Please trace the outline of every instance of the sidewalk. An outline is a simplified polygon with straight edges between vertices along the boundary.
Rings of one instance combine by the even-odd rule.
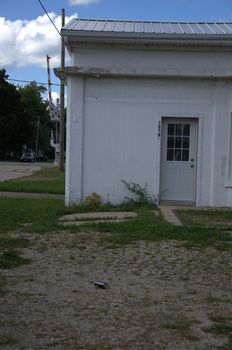
[[[0,191],[0,197],[4,197],[19,198],[46,198],[59,199],[63,199],[64,201],[64,194],[60,194],[42,193],[34,193],[18,192],[14,192]]]
[[[179,219],[176,215],[174,211],[176,209],[180,207],[174,206],[161,205],[160,204],[159,209],[163,215],[165,220],[170,223],[174,225],[181,226],[183,225]]]

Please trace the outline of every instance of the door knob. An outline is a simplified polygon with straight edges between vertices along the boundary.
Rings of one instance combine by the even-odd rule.
[[[192,164],[189,166],[192,168],[194,168],[194,165]]]

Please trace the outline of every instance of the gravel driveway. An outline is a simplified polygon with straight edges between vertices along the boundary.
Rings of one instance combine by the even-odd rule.
[[[193,349],[216,349],[220,345],[226,344],[228,340],[226,334],[217,336],[207,330],[213,325],[212,316],[230,318],[232,309],[231,293],[232,289],[232,263],[230,254],[209,249],[202,251],[185,249],[173,241],[151,242],[140,242],[130,245],[114,248],[102,242],[100,233],[77,234],[66,232],[40,235],[36,234],[27,234],[31,242],[31,246],[23,251],[23,255],[32,259],[32,263],[12,270],[2,270],[7,280],[7,294],[0,294],[0,346],[1,350],[18,349],[62,350],[71,349],[96,350],[109,349],[120,350]],[[93,283],[98,280],[108,281],[110,289],[97,289]]]

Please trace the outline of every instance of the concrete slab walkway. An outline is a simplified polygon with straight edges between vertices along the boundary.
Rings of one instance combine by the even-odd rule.
[[[107,222],[108,223],[117,222],[121,222],[126,220],[130,218],[133,218],[137,216],[137,213],[131,211],[125,212],[113,212],[109,211],[111,212],[96,212],[80,213],[68,214],[61,217],[59,219],[60,224],[67,226],[68,225],[80,225],[88,223],[94,223],[94,224]],[[86,220],[91,219],[90,222]]]
[[[174,210],[178,208],[177,206],[170,206],[160,205],[159,208],[164,217],[166,221],[174,225],[181,226],[182,226],[182,224],[178,217],[176,215],[174,211]]]
[[[18,192],[14,192],[0,191],[0,197],[4,197],[19,198],[46,198],[59,199],[63,199],[64,201],[64,196],[63,194],[59,194],[41,193],[36,193]]]

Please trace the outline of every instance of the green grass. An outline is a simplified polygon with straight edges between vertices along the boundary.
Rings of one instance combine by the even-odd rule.
[[[125,222],[113,223],[106,222],[97,224],[90,223],[79,226],[66,226],[59,225],[57,220],[61,215],[78,212],[120,210],[133,209],[130,203],[129,208],[125,205],[114,207],[110,205],[106,205],[98,207],[87,205],[82,205],[66,208],[64,204],[63,200],[49,199],[8,198],[3,196],[0,200],[0,232],[4,232],[12,230],[17,230],[21,232],[38,232],[42,233],[54,231],[70,230],[74,232],[86,231],[86,232],[95,230],[104,233],[108,234],[102,235],[107,242],[114,245],[127,244],[140,240],[150,241],[171,240],[176,240],[181,244],[188,248],[205,248],[210,246],[222,250],[232,251],[232,236],[225,231],[218,229],[214,229],[203,227],[199,227],[175,226],[166,222],[162,217],[154,214],[154,209],[147,207],[141,207],[135,206],[134,209],[139,215],[132,219],[127,219]]]
[[[64,194],[64,174],[61,170],[56,167],[50,168],[44,168],[38,171],[34,172],[31,176],[27,176],[22,178],[0,182],[0,191],[17,192],[37,193],[41,193]]]
[[[4,276],[0,273],[0,296],[4,294],[5,292],[4,288],[6,283],[6,280]]]
[[[0,236],[0,251],[5,249],[8,248],[14,249],[15,248],[19,247],[19,248],[28,246],[29,242],[27,239],[20,237],[12,238],[8,237],[4,237]]]
[[[178,209],[176,211],[181,220],[185,225],[198,226],[232,226],[232,210],[230,209],[209,209],[205,210],[197,209]]]
[[[2,236],[0,236],[0,268],[11,268],[15,267],[19,265],[25,264],[31,262],[27,259],[23,259],[25,258],[20,257],[19,253],[16,249],[20,250],[20,248],[28,246],[29,242],[28,239],[22,238],[23,237],[14,238]],[[0,282],[0,290],[1,288],[1,280]]]
[[[10,251],[5,251],[2,253],[0,253],[0,267],[3,268],[7,269],[16,267],[17,266],[30,263],[30,260],[28,259],[22,258],[19,254],[19,253],[13,250],[8,250]]]
[[[12,230],[16,230],[31,232],[43,232],[50,231],[56,228],[56,219],[59,215],[63,213],[65,209],[63,201],[64,200],[45,199],[13,198],[0,197],[0,232],[4,232]]]
[[[232,238],[228,233],[218,230],[210,229],[202,227],[182,227],[169,224],[163,218],[155,216],[154,213],[146,208],[142,208],[138,210],[138,217],[119,223],[100,223],[95,226],[100,232],[112,232],[113,235],[106,237],[108,241],[115,244],[127,244],[131,242],[139,240],[154,241],[163,240],[165,239],[176,240],[180,242],[188,248],[194,247],[203,248],[210,246],[221,249],[232,250]]]
[[[3,232],[12,230],[16,230],[31,232],[46,232],[64,230],[65,228],[58,224],[57,220],[61,215],[79,212],[79,213],[97,211],[95,212],[104,211],[108,211],[115,210],[115,208],[120,211],[129,210],[133,209],[132,205],[123,204],[117,207],[108,204],[97,206],[87,204],[74,206],[66,208],[63,200],[53,199],[12,198],[0,197],[0,232]]]
[[[175,322],[170,322],[163,324],[162,323],[162,328],[166,328],[167,329],[180,331],[185,330],[189,330],[191,326],[191,322],[187,321],[188,320],[184,320],[178,321],[178,320]]]
[[[170,331],[173,332],[178,335],[178,337],[184,338],[193,341],[191,342],[197,341],[200,339],[194,334],[192,332],[191,328],[192,324],[197,323],[199,323],[197,321],[193,320],[189,320],[182,316],[177,316],[176,319],[175,319],[163,324],[161,324],[161,327]]]

